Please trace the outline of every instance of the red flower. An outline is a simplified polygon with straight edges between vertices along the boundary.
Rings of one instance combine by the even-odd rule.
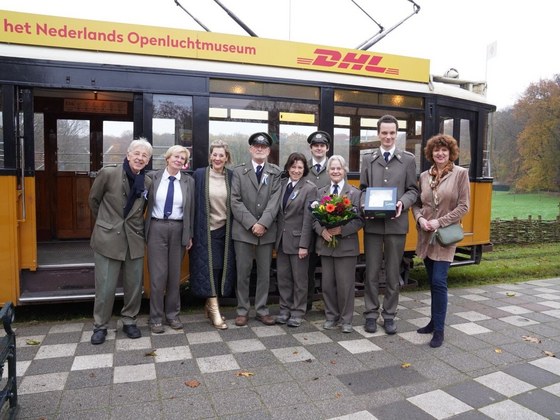
[[[326,206],[326,211],[329,213],[333,213],[333,212],[336,208],[336,206],[331,203],[327,203]]]

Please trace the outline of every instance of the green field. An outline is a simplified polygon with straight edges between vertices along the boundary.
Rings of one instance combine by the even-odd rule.
[[[535,219],[540,215],[543,220],[554,220],[560,213],[560,194],[556,193],[542,193],[518,194],[502,191],[494,191],[492,194],[492,211],[491,215],[492,219],[511,220],[515,217],[519,219],[527,219],[530,214]]]

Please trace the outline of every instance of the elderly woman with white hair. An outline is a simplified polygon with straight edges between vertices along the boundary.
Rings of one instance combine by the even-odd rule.
[[[358,234],[364,223],[363,219],[358,215],[341,226],[334,227],[322,226],[319,220],[315,220],[313,226],[318,237],[316,243],[316,253],[321,256],[322,278],[322,290],[324,302],[326,320],[323,325],[324,329],[330,330],[340,326],[342,333],[351,333],[353,329],[352,323],[354,310],[355,270],[358,256],[360,252]],[[347,198],[355,209],[360,207],[360,191],[345,180],[348,168],[344,158],[339,155],[332,155],[327,162],[327,169],[330,179],[329,184],[318,190],[318,201],[322,201],[324,197],[337,195]]]
[[[181,264],[186,251],[190,249],[192,245],[194,210],[194,181],[191,176],[181,171],[190,156],[188,149],[180,145],[173,145],[165,152],[166,167],[152,174],[153,183],[149,195],[145,227],[148,252],[148,266],[150,277],[150,315],[149,320],[152,333],[159,334],[165,331],[163,324],[169,325],[173,329],[182,329],[183,326],[179,318],[180,308],[180,286]]]

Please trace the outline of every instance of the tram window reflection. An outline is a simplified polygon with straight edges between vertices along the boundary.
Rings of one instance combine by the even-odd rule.
[[[35,171],[45,171],[45,163],[44,140],[44,113],[34,113],[34,140],[35,148],[34,153]]]
[[[85,120],[59,119],[57,123],[57,167],[58,171],[90,171],[90,122]]]
[[[102,162],[103,166],[113,164],[121,164],[126,153],[128,146],[133,135],[133,122],[113,121],[103,121],[103,149]]]

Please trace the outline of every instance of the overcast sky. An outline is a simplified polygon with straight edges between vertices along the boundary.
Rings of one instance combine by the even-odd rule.
[[[560,56],[557,52],[557,43],[560,38],[560,0],[511,1],[491,0],[417,0],[421,10],[368,50],[431,59],[431,74],[442,75],[451,67],[457,69],[461,79],[488,80],[488,97],[499,109],[512,105],[530,84],[560,73]],[[378,31],[377,26],[350,0],[219,0],[250,27],[259,37],[355,48]],[[32,13],[197,30],[204,30],[172,0],[98,0],[85,2],[76,0],[0,0],[0,9]],[[213,0],[178,0],[186,9],[212,31],[242,35],[247,35]],[[354,0],[376,21],[388,29],[414,12],[410,0]],[[495,41],[497,46],[496,57],[487,60],[487,47]]]

